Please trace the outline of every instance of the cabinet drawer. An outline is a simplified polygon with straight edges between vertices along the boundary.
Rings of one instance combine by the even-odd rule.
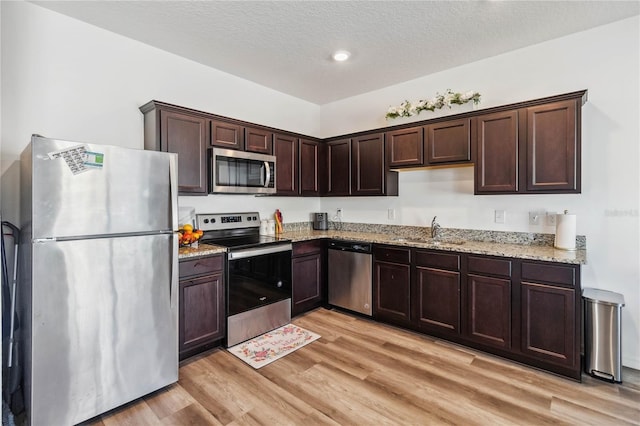
[[[313,241],[297,242],[293,244],[292,252],[292,256],[295,257],[310,254],[321,253],[324,244],[323,240],[311,240]]]
[[[547,283],[562,284],[570,286],[575,286],[576,282],[576,268],[569,266],[541,263],[523,262],[521,274],[523,281],[530,281]]]
[[[442,253],[430,251],[416,251],[416,265],[418,266],[457,271],[460,269],[460,255],[456,254]]]
[[[395,263],[410,264],[411,260],[410,249],[401,248],[397,248],[383,247],[374,246],[373,251],[375,261],[382,261]]]
[[[512,260],[487,258],[474,256],[468,256],[468,268],[470,273],[475,273],[493,275],[505,277],[511,277],[512,269]]]
[[[184,278],[206,274],[223,270],[222,269],[223,259],[223,255],[212,256],[204,257],[192,260],[179,261],[179,278]]]

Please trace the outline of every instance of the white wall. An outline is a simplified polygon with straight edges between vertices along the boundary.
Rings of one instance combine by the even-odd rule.
[[[377,223],[400,223],[410,225],[427,225],[435,214],[441,225],[447,227],[554,233],[554,227],[528,225],[528,211],[542,209],[558,213],[566,209],[578,215],[578,234],[587,235],[588,263],[582,269],[582,287],[596,287],[622,293],[627,301],[623,311],[623,364],[640,369],[640,239],[639,214],[640,176],[639,171],[640,17],[629,19],[484,60],[324,106],[321,111],[321,135],[326,137],[464,111],[467,105],[438,113],[423,113],[415,118],[385,122],[384,114],[388,106],[400,104],[403,100],[430,97],[449,88],[455,91],[477,90],[482,94],[482,108],[588,89],[588,101],[582,109],[582,195],[473,196],[473,167],[406,172],[400,173],[400,193],[398,197],[358,199],[322,199],[321,208],[333,214],[338,207],[342,208],[344,220]],[[506,224],[496,224],[493,219],[494,209],[506,209]],[[388,221],[388,208],[396,209],[396,221]]]
[[[17,217],[16,160],[33,132],[60,138],[141,148],[143,128],[138,106],[155,99],[314,136],[331,136],[399,123],[384,121],[385,110],[407,98],[429,97],[448,88],[458,91],[477,90],[483,94],[483,108],[588,88],[590,101],[583,107],[583,193],[578,195],[540,196],[473,196],[473,168],[442,169],[401,173],[399,198],[298,198],[233,196],[181,197],[181,204],[195,207],[202,212],[256,209],[264,216],[280,207],[287,222],[308,220],[310,212],[343,208],[345,221],[426,225],[435,214],[444,227],[551,232],[553,228],[528,226],[525,212],[538,208],[556,212],[568,209],[578,214],[578,232],[588,237],[588,264],[583,267],[583,284],[624,293],[628,305],[623,310],[623,363],[640,369],[639,217],[638,130],[639,66],[639,18],[636,17],[387,88],[319,107],[66,17],[26,2],[2,2],[1,137],[2,206],[3,218],[14,221]],[[507,210],[507,224],[493,224],[493,209]],[[387,208],[396,208],[397,220],[387,221]],[[416,118],[422,120],[439,114],[424,113]],[[445,113],[462,111],[466,106]]]
[[[33,133],[57,138],[136,148],[143,148],[143,117],[138,108],[150,100],[154,99],[269,126],[310,135],[317,134],[318,106],[281,93],[56,13],[32,4],[23,2],[2,2],[2,122],[8,124],[2,128],[1,142],[3,186],[2,197],[3,218],[18,223],[17,160]],[[308,220],[309,213],[319,207],[319,199],[278,198],[268,201],[283,211],[288,220]],[[244,208],[254,207],[256,197],[239,195],[232,199],[209,196],[194,202],[206,212],[229,211],[239,204]],[[273,210],[263,210],[262,214],[272,214]]]

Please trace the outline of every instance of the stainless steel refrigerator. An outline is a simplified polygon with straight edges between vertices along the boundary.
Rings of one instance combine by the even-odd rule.
[[[21,352],[25,377],[24,388],[28,419],[32,425],[58,425],[79,423],[177,381],[178,375],[177,298],[178,268],[176,155],[172,154],[50,139],[34,136],[21,157],[21,268],[19,306]]]

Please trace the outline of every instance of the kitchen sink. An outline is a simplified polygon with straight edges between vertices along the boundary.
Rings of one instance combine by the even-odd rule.
[[[461,245],[465,244],[465,241],[460,239],[440,239],[434,240],[430,238],[401,237],[395,237],[390,241],[397,242],[412,242],[429,244],[438,245]]]
[[[413,238],[409,237],[409,238],[400,237],[396,237],[392,239],[392,241],[397,242],[415,242],[426,243],[430,242],[430,240],[425,238]]]
[[[465,244],[465,240],[449,239],[444,239],[446,240],[442,240],[432,241],[432,244],[437,245],[461,245]]]
[[[432,244],[437,246],[442,245],[446,245],[450,244],[458,246],[462,246],[465,242],[464,240],[452,239],[439,239],[435,240],[431,238],[426,238],[404,237],[398,237],[390,239],[392,241],[402,243],[417,243]]]

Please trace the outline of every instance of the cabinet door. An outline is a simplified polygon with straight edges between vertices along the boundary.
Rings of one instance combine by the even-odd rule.
[[[459,334],[460,330],[460,273],[456,272],[424,267],[416,267],[416,290],[413,294],[416,312],[414,316],[420,329],[441,334]]]
[[[346,139],[327,143],[327,157],[328,179],[327,195],[332,196],[343,196],[350,195],[351,191],[351,139]]]
[[[276,157],[276,189],[278,195],[299,195],[299,190],[298,179],[299,175],[298,168],[298,139],[292,136],[277,134],[274,137],[274,154]]]
[[[292,258],[292,316],[305,312],[322,304],[323,300],[323,280],[322,255],[319,253]]]
[[[221,272],[195,279],[180,281],[179,336],[179,351],[182,357],[184,353],[216,341],[222,339],[225,331],[224,296],[224,286]]]
[[[273,152],[273,133],[267,130],[258,128],[246,127],[245,130],[245,151],[267,154],[271,155]]]
[[[410,324],[410,265],[399,264],[383,262],[374,262],[374,292],[373,296],[374,307],[373,314],[375,319],[379,320],[402,325]]]
[[[180,195],[207,195],[207,178],[206,155],[209,120],[200,116],[160,110],[161,133],[161,144],[162,150],[178,154],[178,189]]]
[[[420,166],[424,165],[423,130],[421,126],[388,132],[385,134],[386,148],[386,159],[390,168],[414,166]]]
[[[473,118],[475,125],[475,136],[474,143],[476,151],[476,163],[475,194],[500,193],[514,193],[518,191],[518,154],[519,150],[518,143],[518,111],[506,111]]]
[[[352,139],[351,146],[352,170],[352,180],[351,195],[383,195],[385,188],[384,140],[382,134],[373,134]]]
[[[244,150],[244,138],[242,126],[229,122],[213,120],[211,123],[211,145],[231,149]]]
[[[527,173],[526,190],[532,192],[580,192],[580,148],[578,144],[578,123],[576,111],[576,100],[565,101],[527,108]]]
[[[446,121],[426,126],[425,127],[427,159],[425,163],[431,165],[435,164],[456,163],[471,162],[471,149],[470,118],[458,120]]]
[[[521,284],[522,334],[521,352],[539,359],[571,368],[579,367],[579,353],[576,328],[580,323],[576,315],[576,294],[575,289],[527,282]]]
[[[304,196],[319,196],[321,191],[320,183],[323,178],[321,171],[323,168],[322,157],[321,155],[322,145],[318,142],[300,139],[299,144],[299,154],[300,160],[299,164],[300,182],[300,193]]]
[[[467,279],[468,289],[468,301],[467,305],[468,331],[469,337],[481,343],[506,349],[511,348],[511,281],[507,279],[502,279],[477,275],[469,274]]]

